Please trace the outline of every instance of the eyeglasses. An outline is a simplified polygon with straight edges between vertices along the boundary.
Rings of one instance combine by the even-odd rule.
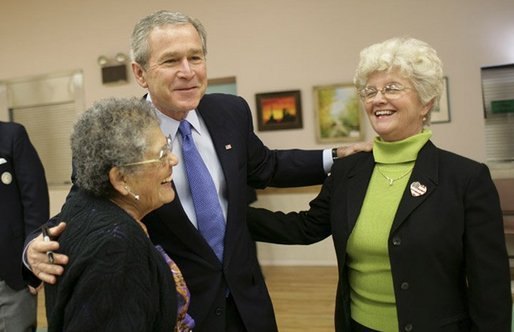
[[[161,166],[165,167],[164,166],[169,163],[169,159],[170,155],[172,152],[172,139],[170,134],[166,139],[166,143],[162,148],[159,153],[159,157],[160,158],[147,160],[121,165],[122,167],[133,166],[155,163],[161,163]]]
[[[404,90],[412,89],[409,87],[405,87],[398,83],[387,83],[382,89],[378,89],[375,87],[366,87],[360,90],[359,94],[363,101],[367,103],[371,103],[379,91],[386,99],[391,100],[397,99],[401,97]]]

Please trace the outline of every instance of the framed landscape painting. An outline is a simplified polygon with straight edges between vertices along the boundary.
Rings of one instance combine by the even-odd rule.
[[[292,91],[274,92],[256,94],[257,114],[258,130],[262,131],[273,130],[287,129],[302,128],[302,116],[301,95],[299,90]]]
[[[360,141],[364,139],[364,132],[362,123],[363,115],[360,101],[353,84],[338,84],[313,87],[314,101],[314,108],[316,120],[317,139],[319,143],[334,142],[349,142]]]

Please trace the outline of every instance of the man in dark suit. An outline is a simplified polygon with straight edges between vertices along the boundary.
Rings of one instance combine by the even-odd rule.
[[[29,289],[22,273],[21,258],[25,236],[32,232],[46,222],[49,216],[49,195],[43,166],[36,151],[31,143],[24,127],[20,124],[9,122],[0,122],[0,210],[2,214],[0,220],[0,330],[11,331],[34,331],[36,327],[37,298],[35,289]]]
[[[158,109],[162,131],[173,139],[173,151],[181,161],[174,171],[174,185],[178,198],[144,218],[153,243],[161,245],[180,267],[191,292],[190,314],[196,321],[195,331],[240,331],[271,332],[277,330],[272,304],[258,264],[254,244],[246,226],[247,184],[255,188],[316,185],[322,182],[331,166],[334,154],[340,157],[349,151],[342,148],[323,151],[284,150],[278,151],[267,149],[253,131],[251,111],[245,100],[236,96],[220,94],[204,95],[207,85],[206,62],[206,34],[200,22],[180,13],[160,11],[142,19],[135,27],[132,37],[132,69],[138,84],[149,91],[145,98]],[[182,151],[183,140],[178,130],[183,120],[191,124],[193,139],[214,183],[225,224],[223,257],[221,261],[199,231],[198,222]],[[42,251],[56,248],[56,242],[48,244],[37,241],[29,247],[28,258],[34,272],[46,282],[55,282],[54,274],[61,274],[62,267],[44,263]],[[56,254],[56,263],[66,263],[66,257]],[[62,228],[58,228],[50,230],[55,236]]]

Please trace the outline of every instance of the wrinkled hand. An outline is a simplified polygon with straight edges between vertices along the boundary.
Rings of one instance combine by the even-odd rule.
[[[337,154],[338,158],[342,158],[348,156],[357,152],[371,151],[372,149],[373,143],[371,142],[361,142],[346,146],[342,146],[337,148]]]
[[[47,283],[51,284],[55,284],[57,276],[61,275],[65,271],[62,265],[66,265],[68,261],[68,257],[63,254],[54,253],[54,260],[53,264],[49,262],[47,254],[48,251],[55,251],[59,249],[59,243],[55,241],[44,242],[42,233],[29,244],[27,250],[27,259],[32,271],[38,278]],[[49,229],[49,234],[51,238],[56,238],[64,231],[66,224],[62,222],[56,226]]]

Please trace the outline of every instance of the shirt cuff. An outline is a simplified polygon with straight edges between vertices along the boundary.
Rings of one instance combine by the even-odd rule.
[[[324,149],[323,152],[323,166],[325,173],[329,173],[332,167],[333,163],[332,153],[332,149]]]
[[[28,248],[30,245],[36,238],[32,239],[27,245],[27,246],[24,247],[22,257],[22,261],[25,266],[28,270],[32,272],[32,270],[29,264],[28,265],[27,252]]]

